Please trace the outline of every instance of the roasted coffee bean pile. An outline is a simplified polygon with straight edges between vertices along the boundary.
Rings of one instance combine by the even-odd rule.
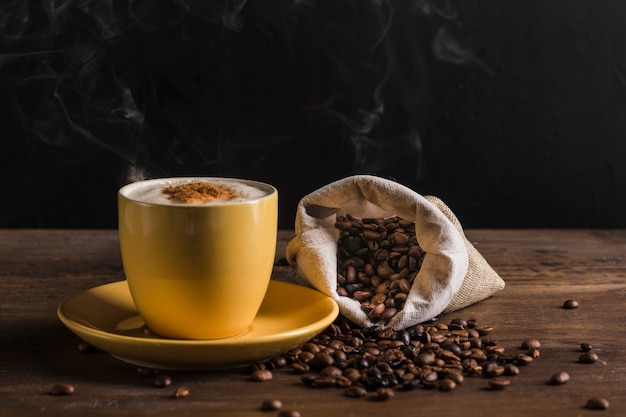
[[[448,324],[441,323],[419,324],[404,330],[396,331],[379,327],[360,328],[341,316],[321,334],[301,345],[265,363],[256,364],[253,373],[261,369],[270,371],[276,368],[290,367],[292,372],[299,374],[303,385],[313,388],[342,388],[347,397],[370,397],[375,400],[387,400],[393,397],[395,391],[422,388],[436,388],[443,391],[452,391],[469,376],[487,378],[486,386],[498,390],[506,388],[510,382],[509,378],[519,374],[519,368],[531,363],[538,352],[539,340],[529,339],[521,343],[516,352],[510,353],[489,335],[494,328],[487,326],[481,326],[473,320],[455,319]]]
[[[523,367],[540,356],[541,342],[535,338],[525,338],[513,352],[509,352],[492,337],[495,328],[474,321],[457,318],[447,324],[435,321],[419,324],[403,330],[395,331],[377,326],[362,328],[340,315],[335,322],[319,335],[292,349],[265,362],[255,363],[250,370],[249,380],[260,382],[271,382],[274,370],[283,369],[296,374],[304,387],[342,389],[343,395],[354,398],[368,398],[374,401],[389,401],[400,391],[410,391],[418,388],[451,391],[468,379],[486,381],[485,387],[495,391],[507,389]],[[172,378],[158,369],[137,367],[140,376],[153,378],[153,386],[162,388],[172,386]],[[283,404],[277,397],[262,401],[259,410],[264,411],[279,411],[278,416],[297,417],[301,414],[296,410],[282,410]],[[599,360],[590,343],[580,343],[579,363],[594,363]],[[588,409],[603,410],[609,409],[609,401],[602,397],[592,397],[583,406]],[[74,386],[65,382],[52,386],[48,392],[52,395],[71,395],[74,391]],[[570,376],[566,371],[558,371],[545,381],[550,385],[562,385],[568,383]],[[170,397],[183,400],[191,394],[190,387],[179,386]],[[82,342],[80,351],[85,353],[99,351]]]
[[[374,323],[387,322],[403,308],[414,280],[421,266],[425,254],[416,239],[414,222],[402,219],[398,217],[359,219],[349,215],[338,217],[335,225],[340,231],[337,254],[337,293],[341,296],[350,297],[360,302],[363,310]]]

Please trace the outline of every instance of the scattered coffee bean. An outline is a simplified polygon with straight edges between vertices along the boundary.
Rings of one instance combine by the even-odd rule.
[[[373,399],[379,401],[386,401],[394,397],[395,393],[393,389],[392,388],[384,387],[379,387],[375,392],[372,398]]]
[[[586,403],[585,408],[589,409],[598,410],[605,410],[609,408],[609,402],[606,398],[600,397],[591,397]]]
[[[262,382],[269,381],[273,379],[273,375],[272,372],[266,369],[258,369],[253,372],[250,377],[253,381]]]
[[[490,378],[488,381],[489,386],[493,389],[496,390],[502,390],[506,388],[506,387],[510,385],[510,380],[505,378]]]
[[[579,361],[580,363],[591,364],[597,362],[599,359],[598,355],[594,352],[593,351],[589,351],[584,353],[579,356]]]
[[[332,377],[317,376],[310,382],[309,386],[316,388],[331,388],[336,386],[336,379]]]
[[[564,384],[568,382],[570,378],[570,376],[567,372],[561,371],[552,375],[550,379],[549,380],[549,384],[554,385],[560,385]]]
[[[586,343],[581,343],[580,347],[581,351],[586,352],[588,352],[592,350],[592,346],[590,344]]]
[[[439,383],[439,390],[444,391],[451,391],[455,389],[457,385],[456,382],[451,379],[447,378],[443,378]]]
[[[520,372],[518,367],[511,363],[508,363],[504,365],[504,375],[510,376],[514,376],[519,375]]]
[[[279,412],[276,417],[301,417],[301,413],[295,410],[284,410]]]
[[[296,362],[291,365],[291,368],[294,373],[299,374],[303,374],[309,371],[310,370],[310,366],[308,364],[300,362]]]
[[[252,372],[258,370],[264,370],[268,368],[266,364],[261,362],[257,362],[252,364],[251,363],[250,369]]]
[[[367,394],[367,390],[364,388],[360,386],[352,386],[348,388],[347,388],[344,393],[346,397],[358,398],[363,397]]]
[[[168,387],[172,384],[172,378],[165,374],[158,374],[154,379],[154,385],[159,388]]]
[[[566,309],[575,309],[579,307],[579,303],[577,300],[573,299],[568,299],[563,303],[563,307]]]
[[[483,337],[478,333],[476,320],[467,321],[457,318],[448,324],[435,321],[418,324],[402,330],[395,330],[375,325],[365,328],[356,325],[341,314],[336,320],[321,333],[304,343],[283,354],[287,366],[300,376],[302,386],[317,389],[343,389],[345,396],[356,398],[365,397],[377,400],[389,399],[393,392],[400,390],[429,389],[452,390],[464,383],[464,376],[492,378],[495,390],[504,386],[510,381],[503,376],[511,377],[520,374],[519,367],[533,362],[533,357],[525,354],[508,354],[505,348],[489,335],[495,330],[490,326],[482,326]],[[263,375],[271,375],[271,360],[264,364],[259,364],[251,369],[251,380]]]
[[[81,341],[78,346],[78,348],[79,352],[84,353],[92,353],[97,351],[98,350],[96,347],[85,341]]]
[[[285,357],[283,356],[278,356],[274,358],[273,358],[270,363],[272,364],[274,368],[281,368],[287,365],[287,361]]]
[[[452,319],[448,327],[452,330],[461,330],[465,329],[469,327],[470,320],[466,320],[462,318],[456,318]]]
[[[464,379],[464,377],[461,370],[453,370],[445,373],[444,379],[449,379],[455,382],[456,385],[459,385],[463,383]]]
[[[183,386],[176,389],[173,395],[173,397],[177,399],[181,399],[186,397],[189,396],[190,392],[189,388]]]
[[[519,366],[524,366],[528,365],[533,361],[533,357],[526,354],[519,354],[515,356],[515,363]]]
[[[318,352],[313,359],[310,364],[315,367],[319,369],[320,369],[334,365],[334,357],[330,354],[326,352]]]
[[[475,328],[479,335],[481,336],[485,336],[489,334],[493,331],[493,327],[491,326],[478,326]]]
[[[494,364],[490,366],[485,365],[483,366],[483,370],[486,375],[490,377],[498,377],[504,375],[505,371],[505,370],[504,366],[497,365],[497,363]]]
[[[526,353],[526,355],[530,356],[532,358],[536,358],[540,356],[540,352],[539,349],[535,348],[531,348],[533,349],[529,349]]]
[[[283,405],[282,403],[283,402],[278,399],[267,399],[269,400],[264,400],[261,405],[261,410],[264,411],[275,411],[281,409]]]
[[[308,386],[313,386],[313,384],[318,377],[319,376],[317,376],[313,374],[305,374],[307,375],[302,375],[300,379],[303,385]]]
[[[535,338],[530,338],[525,340],[524,340],[521,345],[521,349],[525,350],[534,349],[538,349],[542,346],[539,340]]]
[[[52,386],[48,392],[51,395],[59,396],[66,395],[70,395],[74,393],[75,389],[74,385],[67,383],[60,383]]]

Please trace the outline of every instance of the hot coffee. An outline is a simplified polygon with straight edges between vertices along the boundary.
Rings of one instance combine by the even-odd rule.
[[[255,200],[271,194],[273,189],[263,184],[250,181],[237,179],[202,177],[193,178],[176,178],[148,180],[130,184],[123,189],[126,197],[132,200],[152,204],[210,204],[230,202],[239,202]]]
[[[183,339],[207,339],[228,337],[240,334],[248,329],[263,301],[272,273],[276,247],[278,198],[277,190],[270,185],[242,179],[197,177],[193,178],[164,178],[136,182],[123,187],[118,194],[120,244],[124,269],[130,291],[138,311],[150,330],[162,336]]]

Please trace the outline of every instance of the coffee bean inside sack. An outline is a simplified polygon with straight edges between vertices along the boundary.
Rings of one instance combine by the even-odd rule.
[[[383,324],[388,322],[403,308],[413,283],[422,263],[425,253],[417,241],[414,222],[396,216],[387,218],[366,218],[360,219],[347,214],[337,218],[335,225],[340,231],[337,252],[337,293],[341,296],[349,297],[360,302],[362,308],[372,322]]]

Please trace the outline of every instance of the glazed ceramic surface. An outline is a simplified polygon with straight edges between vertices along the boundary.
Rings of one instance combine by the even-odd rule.
[[[255,188],[261,191],[260,195],[243,201],[237,200],[207,204],[171,204],[146,202],[135,196],[145,187],[191,180],[187,178],[174,178],[140,181],[123,187],[118,195],[120,245],[124,270],[134,302],[140,314],[152,331],[164,337],[187,339],[209,339],[231,337],[244,332],[257,314],[265,295],[271,276],[275,255],[278,212],[278,194],[275,188],[266,184],[245,180],[217,178],[197,178],[198,181],[226,181]]]
[[[135,365],[161,369],[175,369],[206,370],[238,367],[269,359],[317,335],[333,322],[339,312],[337,304],[329,297],[315,290],[293,284],[272,280],[259,312],[247,330],[242,334],[231,338],[208,340],[184,340],[164,338],[150,331],[136,309],[126,282],[121,281],[89,289],[66,300],[58,308],[58,317],[78,337],[122,360]]]

